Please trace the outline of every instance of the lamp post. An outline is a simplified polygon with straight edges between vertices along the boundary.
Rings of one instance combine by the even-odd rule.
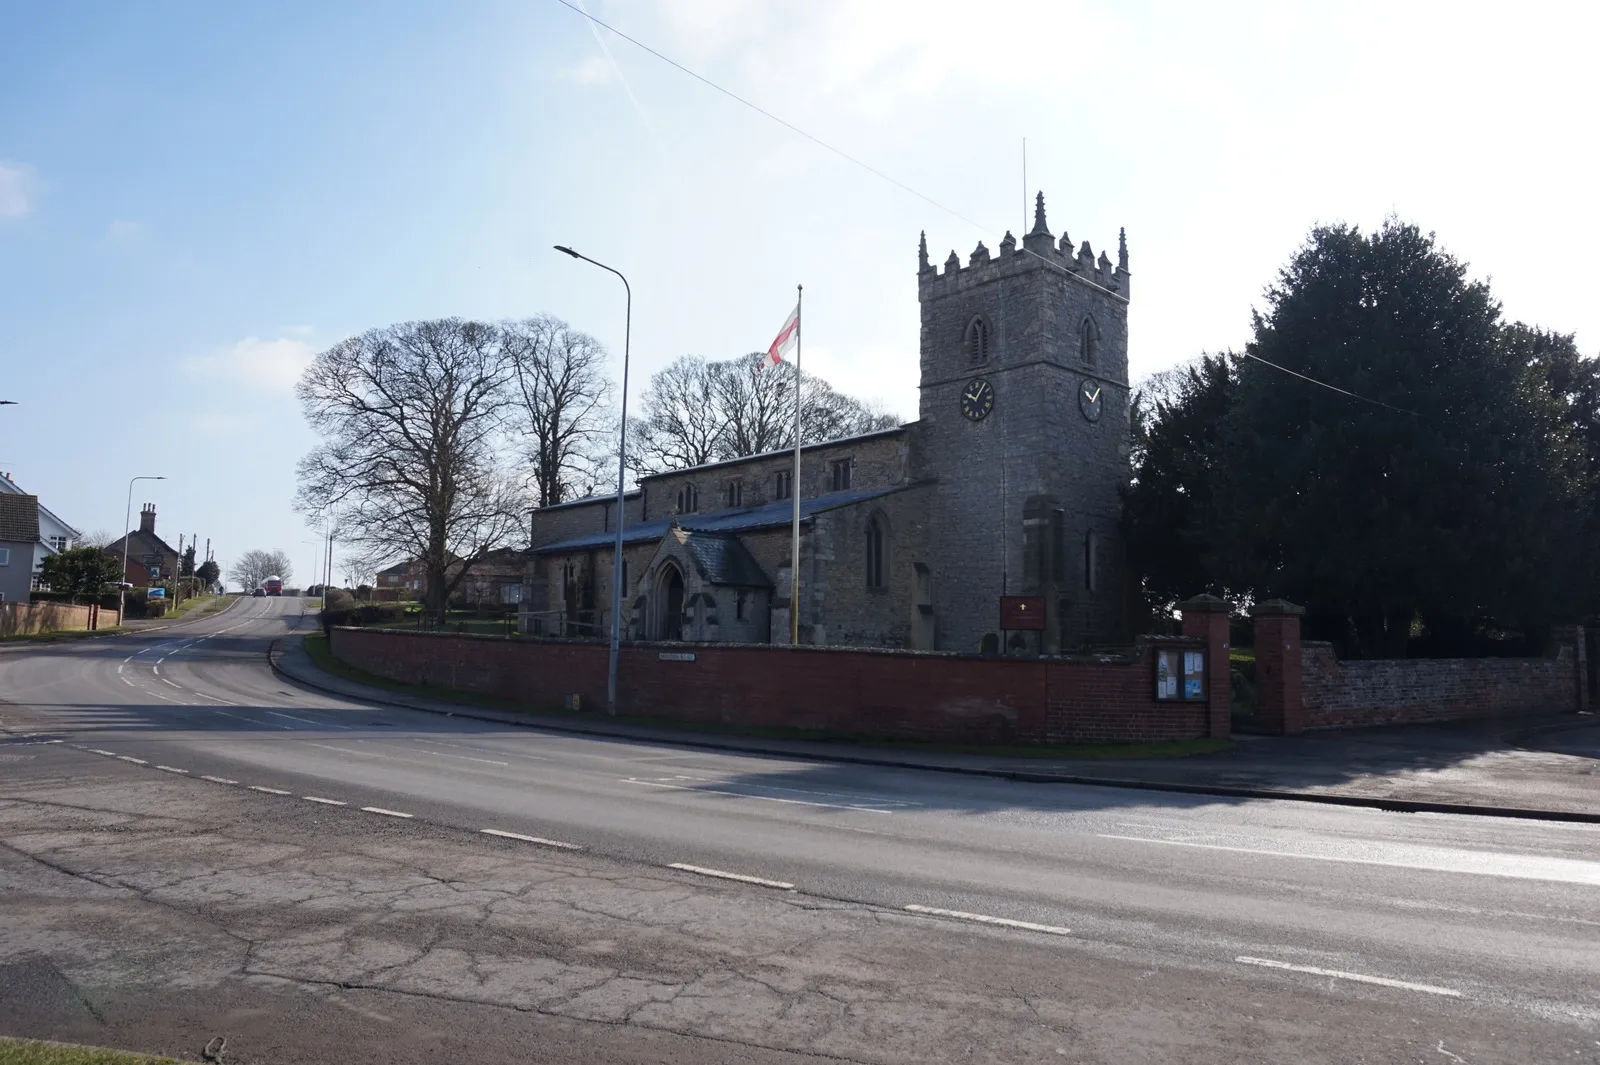
[[[625,286],[626,299],[624,365],[622,382],[621,420],[618,462],[616,513],[612,586],[611,630],[609,644],[607,690],[607,712],[614,717],[617,712],[617,694],[622,602],[624,502],[627,396],[631,335],[631,286],[620,271],[583,255],[568,247],[557,245],[555,249],[577,259],[588,262],[616,275]]]
[[[130,479],[125,514],[124,553],[123,561],[122,578],[119,582],[119,600],[118,625],[123,624],[125,609],[126,576],[131,538],[131,502],[134,482],[141,480],[164,480],[165,476],[137,476]]]

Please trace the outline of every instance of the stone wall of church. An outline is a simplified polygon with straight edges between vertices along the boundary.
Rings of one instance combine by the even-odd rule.
[[[676,514],[676,502],[683,485],[694,484],[698,491],[698,513],[705,514],[728,508],[727,486],[736,480],[742,487],[742,506],[748,508],[776,501],[775,489],[778,473],[793,470],[793,457],[791,452],[716,464],[646,478],[644,486],[649,498],[648,511],[655,519]],[[833,463],[844,461],[851,462],[850,487],[857,490],[890,487],[906,483],[907,446],[903,429],[802,448],[801,499],[811,498],[833,492]]]
[[[914,565],[927,562],[927,522],[931,485],[919,485],[882,498],[816,515],[810,548],[809,586],[802,584],[802,623],[807,625],[807,643],[852,647],[912,648],[913,644],[913,608],[916,579]],[[867,530],[875,519],[884,534],[883,586],[868,586]]]
[[[611,523],[616,501],[613,497],[560,505],[536,510],[531,514],[530,545],[536,547],[605,531],[614,527]],[[641,496],[635,494],[626,499],[626,522],[633,525],[641,520]]]

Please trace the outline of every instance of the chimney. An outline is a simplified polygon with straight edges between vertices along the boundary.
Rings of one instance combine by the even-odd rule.
[[[155,534],[156,514],[155,504],[151,503],[143,504],[140,517],[140,533]]]

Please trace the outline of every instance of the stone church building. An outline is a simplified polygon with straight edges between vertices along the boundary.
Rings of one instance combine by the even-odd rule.
[[[798,609],[800,640],[806,644],[976,651],[985,633],[999,633],[1001,595],[1036,595],[1045,599],[1047,628],[1027,645],[1049,653],[1126,640],[1127,587],[1119,535],[1120,491],[1129,475],[1128,303],[1131,289],[1125,240],[1119,240],[1117,262],[1049,232],[1041,193],[1032,229],[1019,244],[1008,232],[993,255],[981,242],[964,265],[953,250],[941,269],[930,262],[924,237],[919,253],[918,292],[921,310],[920,417],[898,428],[803,446],[799,484],[792,483],[793,450],[757,455],[646,477],[624,499],[624,639],[786,644],[790,609]],[[529,633],[599,637],[609,633],[615,496],[574,501],[537,510],[520,624]],[[789,602],[792,493],[801,497],[800,603]]]

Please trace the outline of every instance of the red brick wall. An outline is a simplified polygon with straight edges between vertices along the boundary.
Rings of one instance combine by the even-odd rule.
[[[1043,660],[980,659],[942,655],[814,648],[657,645],[622,648],[619,669],[619,701],[622,714],[678,720],[813,729],[958,743],[1110,742],[1198,738],[1207,734],[1207,709],[1204,703],[1156,703],[1151,648],[1129,656]],[[552,705],[578,693],[586,710],[604,712],[607,654],[604,644],[350,628],[333,630],[333,654],[356,668],[396,680],[491,695],[533,705]],[[694,654],[693,662],[661,659],[662,653]]]
[[[1337,661],[1330,644],[1308,641],[1301,645],[1302,686],[1307,728],[1321,728],[1435,721],[1576,708],[1579,701],[1579,664],[1573,647],[1564,644],[1553,658],[1418,659]]]
[[[0,636],[7,636],[62,631],[83,631],[91,628],[91,607],[46,601],[36,602],[0,602]],[[115,617],[115,611],[108,611],[109,616]],[[111,622],[101,622],[103,627]]]

